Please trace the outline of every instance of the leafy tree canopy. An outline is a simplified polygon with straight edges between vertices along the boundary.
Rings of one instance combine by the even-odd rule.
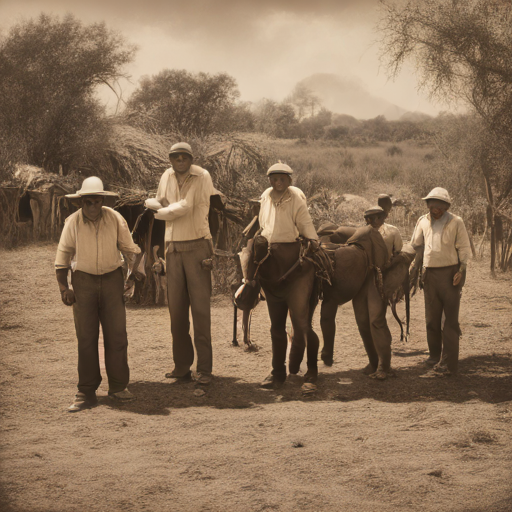
[[[133,59],[135,47],[128,45],[122,36],[110,30],[102,22],[85,26],[71,15],[62,18],[41,14],[38,19],[26,21],[14,26],[0,42],[0,143],[3,147],[2,155],[13,155],[19,160],[51,170],[57,170],[59,165],[70,168],[85,156],[104,117],[103,109],[93,94],[97,85],[104,84],[112,86],[116,80],[126,76],[121,68]]]
[[[160,133],[176,132],[186,136],[205,135],[216,132],[224,132],[239,128],[235,120],[251,123],[246,105],[237,105],[236,101],[240,96],[235,79],[226,73],[215,74],[201,73],[193,74],[185,70],[172,70],[166,69],[154,76],[141,78],[139,87],[132,95],[127,104],[130,115],[139,123]]]

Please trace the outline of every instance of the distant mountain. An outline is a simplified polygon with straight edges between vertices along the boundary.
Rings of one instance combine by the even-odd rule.
[[[319,73],[309,76],[298,83],[310,89],[321,101],[323,106],[334,113],[345,114],[360,119],[369,119],[374,118],[380,115],[384,115],[387,120],[399,120],[407,111],[399,106],[395,105],[384,99],[371,95],[365,88],[363,83],[358,80],[339,76],[339,75]]]

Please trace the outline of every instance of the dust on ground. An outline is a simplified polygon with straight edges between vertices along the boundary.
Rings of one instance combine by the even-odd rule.
[[[53,269],[56,244],[43,244],[0,253],[1,465],[1,510],[14,512],[193,511],[417,511],[512,511],[512,282],[510,274],[491,279],[487,262],[471,262],[461,308],[461,375],[456,378],[424,378],[426,349],[422,294],[412,299],[412,335],[408,343],[400,342],[399,327],[390,315],[388,321],[393,334],[393,365],[398,376],[381,383],[360,373],[367,361],[349,303],[338,312],[334,364],[330,369],[321,363],[317,394],[311,397],[301,395],[301,376],[292,377],[279,391],[264,391],[257,385],[270,372],[271,360],[268,313],[263,302],[253,314],[252,336],[261,349],[253,354],[232,346],[232,305],[227,297],[214,297],[212,302],[215,381],[204,396],[195,396],[195,384],[171,384],[163,375],[172,368],[169,316],[166,308],[128,306],[129,359],[131,370],[131,389],[138,401],[121,406],[109,402],[105,381],[99,389],[99,407],[71,415],[66,410],[75,393],[77,355],[72,310],[61,303]],[[314,328],[320,331],[317,311]]]

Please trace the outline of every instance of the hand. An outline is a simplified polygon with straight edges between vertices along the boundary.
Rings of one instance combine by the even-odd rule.
[[[61,291],[61,298],[64,304],[68,306],[72,306],[76,301],[76,299],[73,290],[72,290],[68,288],[66,289]]]
[[[313,253],[317,252],[320,248],[320,244],[318,240],[314,239],[310,239],[310,248]]]
[[[462,272],[459,271],[454,275],[453,280],[453,286],[457,286],[460,282],[462,278]]]
[[[124,286],[123,297],[124,302],[125,302],[133,297],[135,290],[135,281],[134,281],[130,279],[125,282]]]

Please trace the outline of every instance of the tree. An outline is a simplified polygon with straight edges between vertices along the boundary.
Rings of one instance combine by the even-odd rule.
[[[30,20],[14,26],[0,42],[0,155],[13,155],[27,163],[40,166],[55,172],[61,164],[65,170],[85,160],[104,136],[104,109],[94,95],[96,87],[102,83],[113,88],[115,82],[126,75],[122,71],[122,67],[132,60],[136,47],[127,45],[122,36],[110,30],[102,23],[85,26],[71,15],[67,15],[62,21],[57,17],[41,14],[37,20]],[[13,144],[23,148],[22,152],[13,150]]]
[[[303,118],[315,116],[315,109],[321,105],[320,99],[306,86],[299,82],[295,87],[291,95],[286,98],[285,102],[291,104],[296,110],[297,116],[300,122]]]
[[[206,73],[193,74],[184,70],[171,70],[167,69],[152,77],[142,77],[139,87],[132,95],[127,103],[127,108],[134,119],[146,127],[161,133],[177,132],[187,136],[195,135],[202,136],[215,132],[232,131],[234,127],[230,122],[236,112],[236,101],[240,95],[234,78],[224,73],[213,75]],[[245,106],[241,105],[238,113],[242,115]]]
[[[383,14],[381,24],[383,57],[387,60],[391,75],[397,75],[406,59],[413,59],[420,74],[422,87],[428,89],[433,97],[463,101],[478,115],[483,124],[483,133],[479,140],[478,165],[485,181],[488,204],[488,217],[491,229],[491,270],[494,271],[496,230],[496,218],[502,227],[504,218],[508,220],[509,239],[512,232],[512,175],[508,167],[512,154],[512,119],[510,115],[512,107],[512,2],[508,0],[409,0],[404,4],[393,4],[382,0]]]
[[[302,137],[305,138],[318,139],[323,137],[325,133],[325,128],[331,124],[332,118],[332,112],[324,108],[322,108],[317,114],[309,117],[304,118],[300,123],[300,132]]]
[[[255,114],[255,126],[256,130],[271,136],[281,138],[293,138],[298,136],[299,132],[299,125],[293,107],[287,103],[278,103],[272,100],[267,99],[263,99],[256,105]]]

